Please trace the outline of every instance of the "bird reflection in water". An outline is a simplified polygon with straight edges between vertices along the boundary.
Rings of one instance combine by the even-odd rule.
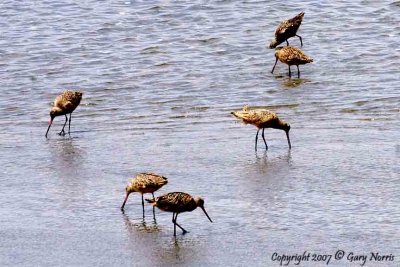
[[[311,82],[311,80],[310,79],[294,78],[286,78],[282,80],[282,85],[286,88],[290,89],[291,88],[296,88],[306,83]],[[277,75],[276,77],[278,77]]]
[[[133,248],[136,256],[138,252],[137,243],[139,239],[145,245],[140,253],[144,255],[149,254],[152,258],[153,266],[173,266],[178,263],[193,266],[193,255],[204,250],[199,245],[199,238],[189,238],[182,235],[178,237],[174,236],[170,239],[163,238],[162,228],[155,221],[148,223],[143,219],[137,218],[131,218],[122,211],[122,216],[129,239],[134,244]]]
[[[155,217],[153,212],[153,222],[152,224],[146,223],[144,216],[141,221],[136,223],[131,220],[128,215],[127,216],[123,210],[122,213],[123,218],[126,228],[130,233],[134,233],[138,231],[141,232],[152,233],[156,233],[160,232],[160,229],[157,223]]]
[[[78,142],[73,138],[69,137],[64,139],[54,140],[48,143],[49,149],[52,156],[52,170],[58,170],[66,175],[75,175],[75,172],[65,172],[65,170],[76,170],[74,171],[80,170],[86,157],[86,153],[85,149],[80,146],[79,141]]]
[[[204,247],[201,246],[201,243],[198,238],[192,238],[182,235],[178,236],[173,236],[170,241],[162,245],[161,251],[163,251],[160,260],[163,264],[168,263],[172,265],[182,264],[186,266],[191,266],[196,265],[196,261],[194,256],[200,251],[204,251]]]
[[[292,158],[291,153],[291,149],[288,149],[284,152],[280,153],[277,155],[273,155],[271,156],[271,153],[268,158],[268,152],[266,151],[264,151],[262,156],[259,156],[260,154],[255,153],[257,162],[262,162],[267,163],[268,159],[270,161],[277,161],[290,163]]]
[[[269,164],[270,165],[281,164],[285,164],[291,165],[292,161],[291,151],[289,148],[286,152],[276,156],[272,157],[268,157],[268,155],[267,151],[264,151],[263,156],[259,156],[256,151],[255,154],[255,160],[254,164],[262,169],[267,168]]]

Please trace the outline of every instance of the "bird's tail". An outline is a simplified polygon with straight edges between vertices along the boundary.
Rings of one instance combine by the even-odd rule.
[[[245,105],[241,111],[239,111],[231,112],[231,114],[240,119],[244,122],[246,123],[247,118],[248,120],[250,110],[249,109],[247,105]]]
[[[154,199],[145,199],[146,201],[154,206],[156,202],[156,200]]]
[[[302,12],[300,13],[295,17],[299,18],[303,19],[303,18],[305,14],[305,12]]]
[[[244,118],[244,113],[243,115],[242,111],[237,111],[235,112],[231,112],[232,115],[239,119],[243,120]]]

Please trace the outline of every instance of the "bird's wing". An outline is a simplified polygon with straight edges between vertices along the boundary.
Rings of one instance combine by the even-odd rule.
[[[149,188],[154,187],[156,188],[161,186],[167,183],[168,182],[166,178],[162,176],[152,173],[139,173],[136,178],[137,184],[141,188]]]
[[[278,119],[277,115],[273,112],[269,110],[263,109],[259,109],[261,110],[255,110],[255,111],[260,119],[261,123],[265,123],[265,122],[273,120]]]
[[[277,119],[277,115],[273,112],[265,109],[258,109],[248,110],[244,109],[241,111],[233,112],[232,114],[239,118],[245,123],[247,123],[257,125],[264,123],[273,119]]]
[[[290,23],[291,21],[292,23],[298,25],[296,24],[300,25],[302,21],[305,14],[306,13],[302,12],[300,13],[291,19],[289,19]]]
[[[140,175],[150,177],[153,179],[158,180],[167,180],[167,178],[165,176],[159,175],[155,173],[151,172],[143,172],[145,173],[141,173],[137,174]]]
[[[62,95],[62,97],[65,102],[69,102],[73,105],[75,106],[79,105],[80,102],[82,98],[82,93],[80,92],[71,91],[67,90]]]
[[[60,95],[55,99],[54,103],[54,107],[55,106],[65,111],[68,111],[74,108],[75,105],[70,101],[66,100],[62,95]]]
[[[308,62],[312,62],[313,60],[305,54],[300,49],[293,47],[286,47],[285,49],[289,50],[285,53],[286,57],[286,60],[289,62],[297,62],[301,63]]]
[[[282,21],[279,25],[275,33],[276,36],[288,34],[290,32],[293,34],[295,34],[297,30],[300,26],[303,18],[304,16],[304,12],[301,12],[296,16],[290,19]]]
[[[279,24],[279,25],[277,29],[276,28],[275,36],[284,35],[291,25],[291,23],[287,20],[283,21]]]
[[[68,111],[72,110],[77,106],[73,105],[75,104],[69,101],[64,101],[62,104],[64,110]]]
[[[140,174],[136,176],[136,177],[133,181],[136,187],[140,189],[142,189],[151,188],[156,186],[156,184],[152,179],[147,176]]]
[[[184,211],[187,204],[193,201],[193,198],[189,194],[181,192],[171,192],[173,193],[168,193],[157,198],[157,207],[158,207],[166,211]]]
[[[63,92],[62,96],[64,100],[74,102],[78,100],[80,101],[82,97],[82,93],[77,91],[73,91],[67,90]]]
[[[68,113],[72,112],[79,104],[81,100],[82,96],[82,93],[78,92],[69,91],[67,90],[62,94],[56,97],[55,101],[54,102],[54,106],[56,106],[60,108]]]

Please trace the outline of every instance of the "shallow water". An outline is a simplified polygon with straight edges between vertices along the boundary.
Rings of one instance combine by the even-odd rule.
[[[400,4],[392,1],[362,1],[322,3],[318,1],[287,2],[251,1],[75,1],[1,2],[0,75],[0,145],[1,151],[0,266],[83,266],[104,265],[163,266],[174,265],[197,266],[280,266],[271,259],[273,253],[294,254],[306,251],[332,255],[339,249],[360,254],[374,252],[396,255],[393,262],[367,262],[366,266],[396,266],[400,264],[400,193],[399,59]],[[153,171],[169,177],[169,183],[156,194],[174,191],[183,191],[204,197],[207,211],[215,223],[209,223],[201,210],[179,215],[179,221],[189,232],[174,239],[170,214],[156,210],[156,222],[149,206],[142,218],[140,195],[130,195],[124,214],[119,210],[128,178],[141,171]],[[273,50],[266,49],[278,22],[303,10],[307,13],[298,33],[303,37],[304,51],[314,59],[313,63],[301,67],[301,78],[288,79],[286,66],[279,62],[274,74],[269,73],[274,63]],[[277,130],[266,130],[269,151],[265,152],[260,138],[258,154],[254,152],[255,127],[240,124],[229,113],[246,105],[269,108],[291,124],[292,151],[288,150],[285,134]],[[64,118],[56,118],[46,141],[45,135],[50,105],[56,95],[68,87],[84,91],[82,103],[73,114],[71,136],[58,137]],[[356,266],[360,264],[343,259],[330,262],[331,266]],[[302,262],[302,266],[319,266],[314,262]],[[292,45],[299,46],[299,39],[289,39]]]

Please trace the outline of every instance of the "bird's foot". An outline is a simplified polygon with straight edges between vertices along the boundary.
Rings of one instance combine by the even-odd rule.
[[[186,235],[184,234],[189,233],[188,231],[184,230],[183,229],[182,235]]]
[[[65,136],[65,133],[63,129],[59,134],[61,136]]]

